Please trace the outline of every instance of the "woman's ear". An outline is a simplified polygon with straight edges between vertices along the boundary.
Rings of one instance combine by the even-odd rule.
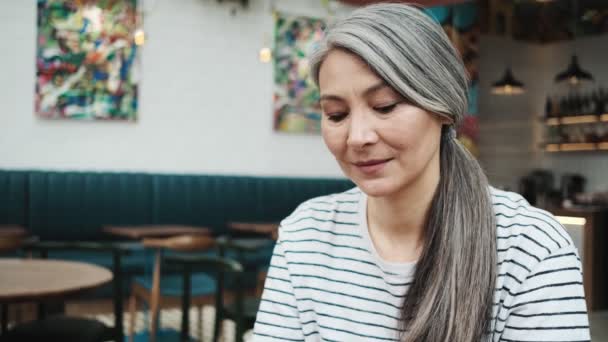
[[[453,118],[448,115],[440,113],[437,113],[436,116],[438,121],[443,125],[453,125],[454,123],[454,122]]]

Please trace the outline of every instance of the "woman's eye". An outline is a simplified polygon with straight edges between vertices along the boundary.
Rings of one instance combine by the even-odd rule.
[[[393,103],[393,104],[385,106],[382,106],[374,107],[374,110],[378,112],[383,114],[387,114],[394,110],[396,107],[398,103]]]
[[[328,120],[335,122],[338,122],[343,120],[346,116],[346,114],[344,113],[331,113],[327,115]]]

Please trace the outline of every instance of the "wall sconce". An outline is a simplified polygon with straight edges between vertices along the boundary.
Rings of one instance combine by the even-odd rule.
[[[259,52],[259,58],[260,62],[265,63],[269,63],[272,59],[272,51],[271,49],[267,47],[263,47]]]
[[[135,45],[140,46],[144,45],[146,38],[145,33],[143,29],[140,28],[136,30],[133,37]]]

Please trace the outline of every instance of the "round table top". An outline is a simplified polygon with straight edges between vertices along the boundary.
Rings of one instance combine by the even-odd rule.
[[[112,272],[103,267],[87,263],[61,260],[39,259],[0,259],[0,302],[16,302],[31,301],[64,296],[105,284],[113,278]]]
[[[208,235],[212,232],[208,227],[201,227],[178,225],[140,225],[138,226],[105,226],[102,230],[106,233],[118,236],[134,239],[140,239],[154,237],[160,238],[165,237],[169,237],[181,235],[193,235],[197,234]]]
[[[0,238],[3,237],[23,236],[27,235],[27,231],[22,227],[17,225],[0,225]]]

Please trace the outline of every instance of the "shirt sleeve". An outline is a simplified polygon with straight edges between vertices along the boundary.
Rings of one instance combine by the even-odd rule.
[[[253,337],[253,342],[280,341],[304,341],[304,337],[289,272],[287,266],[286,258],[283,244],[280,238],[275,247],[267,275],[263,292],[254,328]]]
[[[507,342],[512,341],[549,341],[553,342],[564,341],[572,342],[579,341],[590,341],[589,324],[582,280],[581,264],[574,246],[570,245],[551,253],[534,267],[519,288],[510,307],[504,330],[499,341]]]

